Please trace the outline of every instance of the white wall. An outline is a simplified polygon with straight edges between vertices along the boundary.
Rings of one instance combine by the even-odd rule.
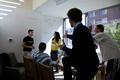
[[[27,6],[21,6],[15,10],[7,16],[2,20],[0,20],[0,53],[4,52],[8,52],[8,53],[12,52],[15,53],[16,56],[19,62],[20,62],[24,61],[22,59],[23,54],[22,47],[22,42],[23,38],[27,35],[27,30],[30,28],[34,29],[34,36],[33,36],[35,40],[35,45],[36,49],[37,47],[39,43],[39,42],[43,41],[47,42],[53,34],[54,32],[59,26],[62,22],[62,19],[60,18],[44,15],[42,13],[38,13],[34,11],[31,11],[31,2],[27,3],[29,2],[26,0],[27,2],[23,3]],[[9,38],[12,38],[13,40],[13,42],[9,42]]]
[[[75,7],[81,9],[83,13],[94,10],[108,7],[115,5],[116,5],[120,4],[120,0],[49,0],[46,2],[47,3],[37,8],[37,10],[43,12],[44,14],[51,15],[59,17],[63,17],[63,18],[68,16],[66,14],[69,9]],[[63,3],[59,4],[56,3],[56,1],[63,1]]]
[[[32,0],[33,2],[33,7],[32,5],[33,9],[35,9],[40,6],[47,2],[49,0]]]

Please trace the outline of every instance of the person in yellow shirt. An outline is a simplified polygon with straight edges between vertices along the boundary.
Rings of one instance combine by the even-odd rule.
[[[61,40],[59,32],[55,32],[54,35],[53,40],[52,38],[51,49],[51,58],[54,62],[55,61],[59,59],[58,55],[61,44]],[[56,71],[54,72],[58,72],[58,67],[56,67]]]

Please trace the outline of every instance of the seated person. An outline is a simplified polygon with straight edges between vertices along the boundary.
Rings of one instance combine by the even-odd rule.
[[[43,42],[42,41],[39,45],[39,52],[38,52],[34,54],[33,55],[33,59],[37,62],[41,64],[49,65],[56,66],[58,65],[59,60],[53,61],[52,60],[50,56],[48,54],[44,53],[44,51],[46,48],[46,44]]]

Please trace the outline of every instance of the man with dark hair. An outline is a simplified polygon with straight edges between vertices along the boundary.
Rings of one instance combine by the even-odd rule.
[[[71,27],[75,27],[74,28],[72,39],[72,47],[73,45],[71,52],[69,56],[63,58],[64,71],[64,80],[72,80],[72,75],[71,66],[75,68],[77,70],[76,79],[77,80],[92,80],[92,79],[96,73],[97,72],[97,68],[99,64],[99,60],[95,50],[95,47],[93,39],[91,34],[86,26],[85,26],[81,23],[82,19],[82,11],[76,8],[73,8],[69,10],[67,14],[69,19],[69,21],[71,25]]]
[[[46,44],[43,42],[42,41],[39,45],[39,51],[44,52],[44,51],[46,48]]]
[[[119,79],[114,78],[116,77],[116,75],[118,68],[118,62],[120,58],[120,50],[117,44],[110,36],[105,33],[104,32],[104,26],[101,24],[98,25],[97,24],[95,29],[96,35],[94,37],[95,40],[98,44],[100,48],[100,50],[102,57],[102,63],[104,67],[104,64],[107,60],[106,75],[106,80],[119,80],[120,78],[119,76]]]
[[[40,43],[38,49],[39,47],[39,52],[33,54],[33,59],[37,62],[41,64],[50,65],[57,66],[59,61],[60,60],[54,61],[52,61],[51,57],[46,53],[44,53],[44,51],[46,48],[46,44],[43,42]]]
[[[95,30],[96,33],[100,32],[104,32],[104,26],[100,24],[98,25],[96,25],[96,32]]]
[[[23,39],[23,45],[22,43],[24,53],[24,57],[31,58],[31,52],[34,47],[33,45],[34,43],[34,39],[31,37],[33,36],[33,32],[34,30],[33,29],[29,29],[28,31],[28,35]]]
[[[35,31],[33,29],[29,29],[28,32],[29,33]]]

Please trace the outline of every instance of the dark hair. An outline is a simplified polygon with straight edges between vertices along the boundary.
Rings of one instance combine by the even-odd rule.
[[[74,21],[77,22],[82,21],[82,11],[80,9],[76,8],[73,8],[69,10],[67,14],[69,19]]]
[[[33,32],[34,30],[33,29],[29,29],[28,32],[29,34],[29,32]]]
[[[39,51],[43,51],[42,52],[46,49],[46,43],[42,42],[39,44]]]
[[[55,35],[53,39],[55,39],[55,40],[58,44],[59,40],[60,38],[61,40],[59,32],[56,32],[54,33]]]
[[[104,26],[101,24],[97,25],[96,26],[98,30],[99,28],[101,32],[104,32]]]

